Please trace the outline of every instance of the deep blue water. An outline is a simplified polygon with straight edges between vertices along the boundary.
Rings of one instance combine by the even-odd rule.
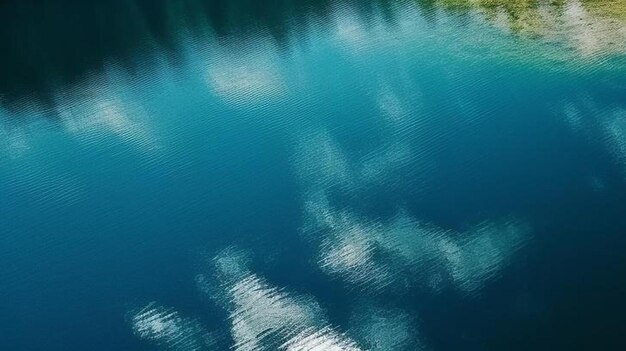
[[[625,346],[626,304],[626,51],[625,21],[608,19],[572,0],[543,20],[556,26],[523,31],[479,10],[423,1],[209,1],[3,1],[0,9],[0,350],[496,350],[619,350]]]

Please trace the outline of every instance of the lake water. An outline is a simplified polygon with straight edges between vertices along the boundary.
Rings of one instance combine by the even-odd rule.
[[[0,349],[5,350],[466,350],[616,350],[625,347],[626,302],[626,9],[620,1],[425,1],[202,0],[10,1],[0,2]]]

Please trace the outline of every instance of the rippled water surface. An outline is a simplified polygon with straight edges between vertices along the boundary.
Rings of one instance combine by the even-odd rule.
[[[59,1],[9,0],[0,2],[0,350],[286,350],[290,351],[367,350],[614,350],[624,349],[626,273],[626,4],[617,0],[270,0],[157,0]]]

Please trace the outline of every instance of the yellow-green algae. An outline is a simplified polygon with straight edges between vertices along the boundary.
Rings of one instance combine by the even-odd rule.
[[[576,1],[568,0],[462,0],[434,0],[438,5],[449,10],[479,10],[490,18],[495,18],[497,13],[505,14],[509,19],[510,29],[514,31],[527,31],[531,32],[545,26],[546,12],[558,14],[564,12],[567,6],[579,2],[586,10],[595,15],[608,18],[619,19],[626,21],[626,1],[620,0],[580,0]]]
[[[543,37],[553,41],[559,42],[586,55],[593,55],[605,52],[626,52],[626,1],[622,0],[432,0],[433,4],[448,11],[469,13],[470,12],[478,13],[487,21],[512,33],[533,38]]]
[[[626,21],[626,1],[622,0],[582,0],[582,2],[587,9],[591,12],[598,15],[619,20]]]

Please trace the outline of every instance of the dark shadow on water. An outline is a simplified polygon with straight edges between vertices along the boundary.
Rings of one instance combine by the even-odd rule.
[[[247,37],[253,37],[260,32],[267,33],[274,39],[279,48],[288,49],[291,38],[302,39],[309,20],[324,24],[331,22],[332,6],[342,6],[328,0],[271,0],[262,2],[246,0],[196,0],[180,2],[161,0],[123,0],[89,1],[65,0],[51,1],[19,0],[0,3],[0,103],[10,111],[26,102],[49,107],[54,104],[50,94],[54,87],[72,86],[89,74],[98,73],[106,63],[113,63],[131,74],[157,56],[166,58],[170,64],[176,64],[181,54],[181,38],[192,37],[201,40],[209,33],[220,40],[234,41]],[[385,19],[393,22],[393,12],[390,8],[392,2],[387,0],[348,1],[355,11],[367,19],[376,11],[384,14]]]
[[[200,0],[178,1],[156,0],[117,0],[97,1],[60,0],[54,1],[20,0],[5,0],[0,2],[0,105],[9,111],[23,107],[25,103],[43,106],[45,110],[53,110],[52,91],[56,88],[72,87],[87,75],[96,74],[107,64],[115,64],[131,75],[158,58],[175,65],[182,59],[181,42],[190,38],[202,42],[209,38],[231,43],[244,41],[263,35],[273,38],[277,48],[287,51],[295,42],[306,41],[307,29],[312,23],[323,28],[332,27],[336,10],[347,7],[365,25],[383,22],[393,28],[399,14],[408,7],[418,8],[423,17],[435,26],[442,12],[466,17],[472,11],[480,11],[487,22],[496,22],[499,14],[507,18],[509,31],[536,34],[544,25],[545,19],[539,18],[542,11],[535,0],[483,0],[479,1],[459,0],[344,0],[340,1],[322,0]],[[613,14],[622,12],[620,5],[600,5],[594,0],[583,0],[583,4],[590,13],[621,20]],[[564,11],[563,0],[546,5],[559,14]]]

